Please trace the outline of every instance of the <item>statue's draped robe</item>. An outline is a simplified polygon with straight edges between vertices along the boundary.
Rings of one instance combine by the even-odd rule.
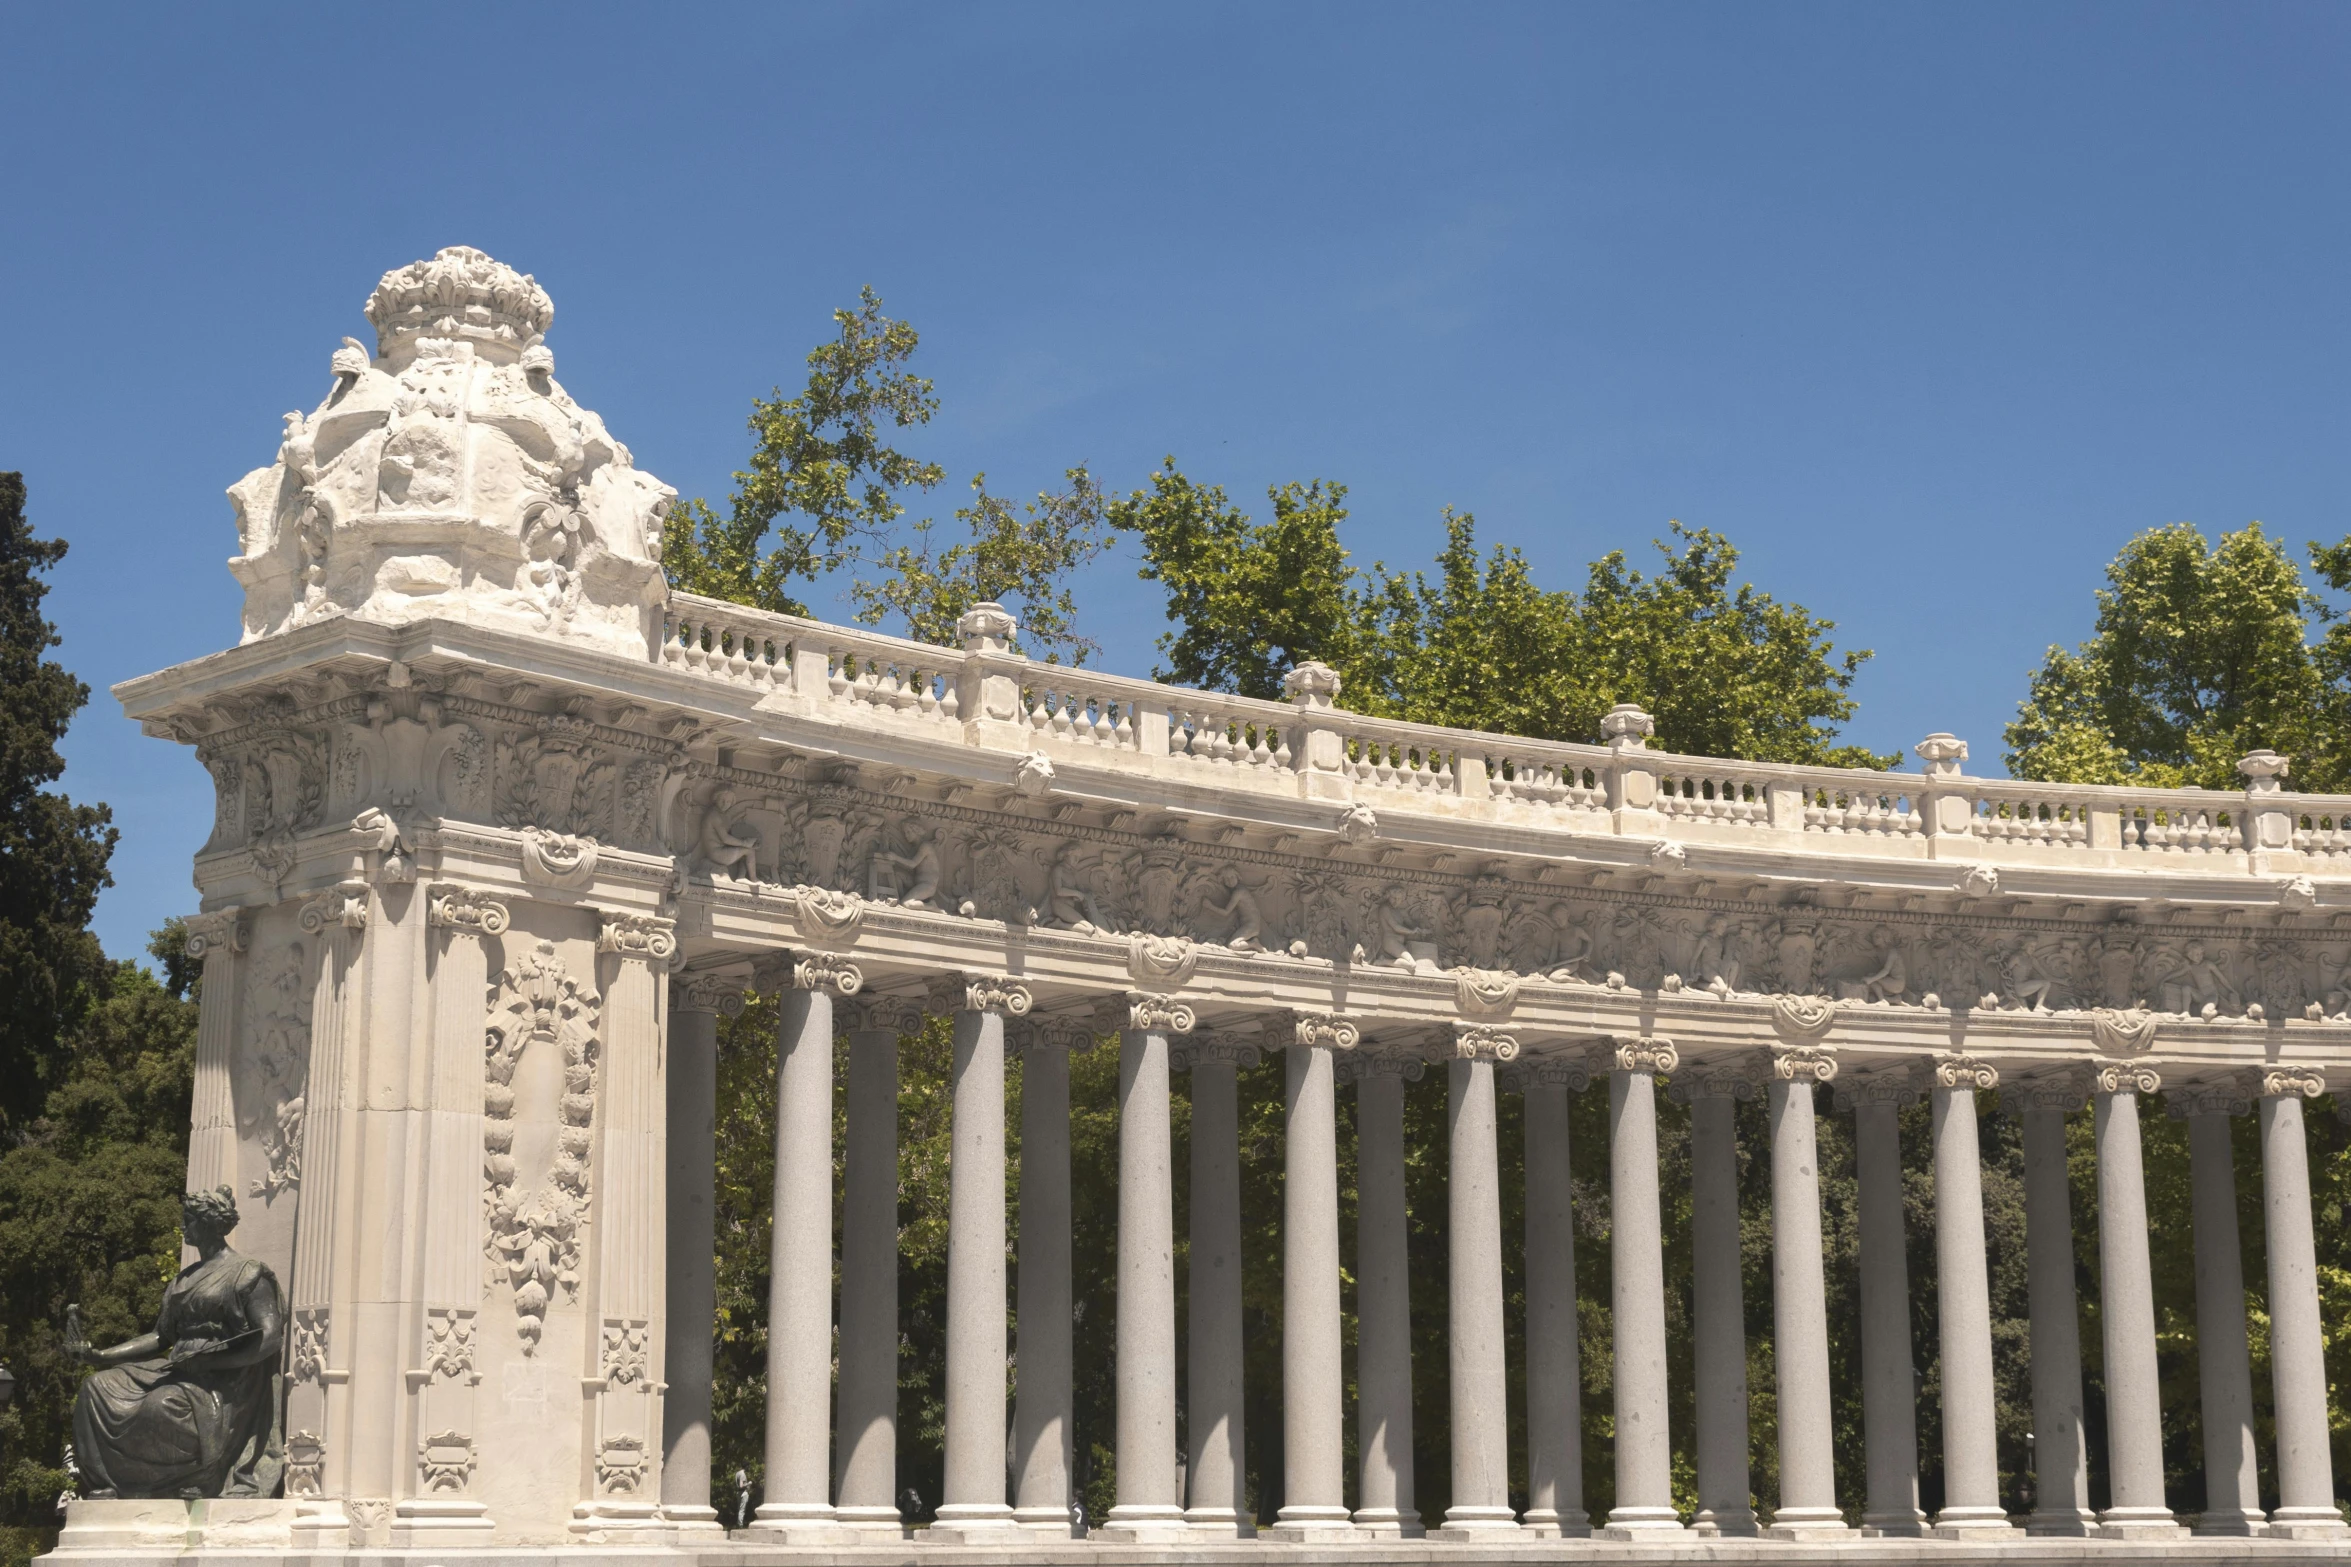
[[[110,1488],[122,1497],[256,1495],[274,1490],[277,1477],[271,1453],[274,1354],[250,1365],[216,1369],[199,1362],[174,1366],[167,1356],[100,1369],[84,1381],[73,1410],[74,1450],[88,1490]],[[181,1340],[221,1340],[248,1349],[277,1309],[278,1280],[264,1263],[226,1249],[185,1269],[167,1288],[155,1330],[165,1350]]]

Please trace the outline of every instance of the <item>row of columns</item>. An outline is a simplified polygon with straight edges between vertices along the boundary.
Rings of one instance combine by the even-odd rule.
[[[1656,1095],[1663,1074],[1692,1111],[1697,1532],[1817,1540],[1850,1536],[1836,1490],[1814,1089],[1838,1077],[1834,1055],[1808,1043],[1684,1071],[1670,1043],[1640,1038],[1613,1045],[1608,1068],[1616,1503],[1599,1532],[1631,1540],[1684,1529],[1672,1497]],[[1094,1537],[1140,1543],[1256,1534],[1246,1502],[1236,1069],[1257,1060],[1257,1041],[1200,1034],[1182,1004],[1137,994],[1120,1007],[1115,1504]],[[897,1037],[918,1015],[902,1000],[851,1001],[836,1427],[831,1429],[832,1078],[835,995],[858,988],[840,964],[796,965],[779,1024],[766,1494],[751,1527],[775,1540],[837,1543],[865,1529],[896,1533]],[[1403,1089],[1421,1063],[1362,1050],[1349,1020],[1293,1013],[1265,1037],[1285,1050],[1283,1495],[1269,1538],[1303,1541],[1422,1534],[1414,1493]],[[954,1013],[944,1494],[930,1538],[974,1542],[1073,1532],[1068,1055],[1092,1030],[1024,1023],[1017,1399],[1006,1409],[1005,1025],[1031,1008],[1017,982],[958,977],[932,1003]],[[1983,1540],[2015,1535],[2000,1499],[1976,1094],[1999,1081],[1986,1063],[1947,1055],[1926,1076],[1890,1070],[1837,1084],[1856,1120],[1866,1488],[1861,1533]],[[2166,1506],[2137,1100],[2160,1086],[2153,1071],[2126,1065],[2010,1086],[2025,1143],[2036,1485],[2030,1532],[2154,1539],[2183,1533]],[[2334,1538],[2346,1532],[2334,1502],[2301,1107],[2315,1076],[2271,1071],[2260,1089],[2173,1095],[2191,1125],[2210,1531]],[[1526,1098],[1527,1512],[1510,1506],[1496,1069],[1517,1047],[1487,1027],[1459,1025],[1447,1071],[1452,1506],[1429,1534],[1454,1539],[1585,1534],[1567,1095],[1589,1081],[1581,1060],[1526,1061],[1502,1069]],[[705,1167],[673,1170],[671,1388],[664,1511],[687,1527],[714,1527],[707,1493],[708,1343],[708,1264],[709,1026],[681,1017],[670,1103]],[[1780,1506],[1759,1526],[1750,1485],[1734,1101],[1761,1092],[1769,1113]],[[1931,1521],[1921,1511],[1897,1111],[1924,1091],[1931,1100],[1945,1502]],[[2226,1120],[2259,1097],[2282,1506],[2265,1520],[2256,1501],[2250,1378]],[[2086,1094],[2094,1101],[2112,1503],[2089,1510],[2064,1125]],[[1336,1094],[1344,1080],[1358,1093],[1358,1506],[1345,1506]],[[1179,1480],[1170,1071],[1192,1071],[1187,1483]]]

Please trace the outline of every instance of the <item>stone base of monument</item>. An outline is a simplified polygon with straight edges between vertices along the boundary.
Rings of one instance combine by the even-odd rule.
[[[69,1502],[57,1549],[61,1555],[167,1552],[172,1554],[199,1549],[253,1552],[290,1551],[294,1546],[295,1501],[247,1498],[76,1500]]]

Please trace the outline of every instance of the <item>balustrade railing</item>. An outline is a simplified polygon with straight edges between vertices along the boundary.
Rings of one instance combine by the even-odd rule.
[[[1689,757],[1650,749],[1633,729],[1609,746],[1547,742],[1366,717],[1334,707],[1325,688],[1279,703],[1030,662],[993,640],[950,648],[673,593],[654,655],[661,665],[759,691],[785,691],[812,705],[957,728],[986,717],[974,744],[1026,746],[1212,772],[1245,787],[1397,803],[1446,800],[1577,818],[1579,828],[1655,835],[1661,823],[1683,828],[1852,840],[1854,852],[1901,855],[2030,852],[2214,859],[2261,847],[2328,859],[2351,855],[2351,798],[2284,793],[2277,783],[2286,763],[2263,752],[2247,760],[2247,792],[2030,783],[1970,777],[1956,771],[1965,747],[1938,735],[1923,773],[1887,773]]]

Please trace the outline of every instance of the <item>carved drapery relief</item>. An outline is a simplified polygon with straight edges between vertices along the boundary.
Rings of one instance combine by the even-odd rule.
[[[1783,1043],[1792,1047],[1814,1046],[1827,1035],[1835,1021],[1835,1003],[1815,996],[1775,996],[1772,1003],[1772,1021],[1775,1032]]]
[[[1137,933],[1129,938],[1128,965],[1130,976],[1139,984],[1171,989],[1180,987],[1190,980],[1197,968],[1198,948],[1188,937],[1163,937]]]
[[[550,941],[539,940],[494,981],[485,1052],[485,1245],[493,1289],[501,1280],[512,1290],[522,1351],[534,1355],[543,1333],[545,1315],[559,1292],[567,1299],[576,1296],[590,1208],[589,1162],[598,1083],[598,995],[571,975]],[[516,1084],[518,1069],[531,1051],[552,1052],[560,1068],[552,1151],[542,1167],[524,1170],[517,1136],[526,1123]]]
[[[248,1194],[270,1202],[280,1193],[298,1188],[311,1028],[312,988],[306,956],[299,943],[271,944],[256,956],[245,989],[244,1049],[238,1053],[234,1097],[240,1135],[255,1138],[264,1160],[263,1172],[249,1185]]]
[[[2104,1054],[2122,1056],[2143,1054],[2154,1045],[2158,1021],[2149,1012],[2135,1008],[2098,1007],[2092,1010],[2090,1016],[2092,1037],[2098,1049]]]

